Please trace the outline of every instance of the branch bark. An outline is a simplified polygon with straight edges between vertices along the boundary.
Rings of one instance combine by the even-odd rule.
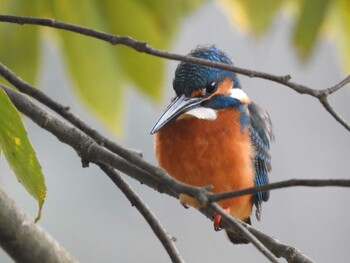
[[[262,191],[277,189],[280,189],[288,187],[304,186],[313,187],[337,186],[340,187],[350,187],[350,179],[323,179],[325,180],[319,179],[292,179],[283,181],[271,183],[264,185],[248,188],[240,190],[220,193],[216,194],[212,194],[209,198],[209,202],[217,202],[222,200],[240,196],[248,194],[253,194]]]
[[[17,262],[46,262],[69,263],[79,262],[70,255],[68,251],[64,248],[42,228],[38,224],[34,224],[34,220],[18,207],[12,199],[0,188],[0,246]]]
[[[114,35],[84,27],[67,23],[53,19],[20,16],[6,15],[0,15],[0,21],[22,25],[27,24],[45,26],[64,30],[99,39],[107,42],[113,45],[125,45],[139,52],[144,53],[158,57],[178,61],[183,61],[222,69],[235,72],[252,78],[260,78],[276,82],[288,87],[301,94],[306,94],[318,99],[328,112],[346,129],[350,132],[350,123],[340,116],[327,101],[327,97],[350,82],[350,76],[348,76],[341,82],[333,87],[320,90],[311,88],[307,86],[291,81],[291,76],[289,75],[279,76],[267,73],[242,68],[222,63],[176,54],[156,49],[145,42],[138,41],[130,37]]]
[[[174,243],[176,239],[170,235],[165,229],[150,209],[142,200],[132,189],[130,185],[124,180],[118,172],[107,166],[99,163],[99,166],[117,186],[124,194],[128,199],[132,205],[136,207],[136,208],[144,218],[160,241],[170,257],[171,261],[175,263],[185,263],[182,257]]]

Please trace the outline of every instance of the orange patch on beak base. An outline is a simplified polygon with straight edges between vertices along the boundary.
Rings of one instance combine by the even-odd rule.
[[[229,94],[229,92],[233,87],[233,81],[229,78],[225,78],[224,80],[219,86],[217,90],[214,94],[221,94],[225,95]]]
[[[196,90],[191,93],[191,97],[193,98],[198,97],[204,95],[204,90],[200,89],[199,89],[197,90]]]

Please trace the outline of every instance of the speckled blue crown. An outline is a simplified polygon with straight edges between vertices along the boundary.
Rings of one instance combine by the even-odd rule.
[[[175,77],[173,83],[173,87],[177,95],[184,94],[188,97],[195,90],[202,89],[208,86],[212,81],[218,82],[222,81],[224,78],[229,77],[234,81],[234,87],[238,88],[240,87],[239,82],[237,78],[235,73],[228,71],[210,67],[193,64],[186,62],[181,62],[178,66],[175,73]],[[227,54],[227,53],[217,48],[217,47],[213,45],[211,46],[199,46],[191,52],[188,56],[205,59],[216,62],[219,62],[231,65],[233,65],[231,58]]]

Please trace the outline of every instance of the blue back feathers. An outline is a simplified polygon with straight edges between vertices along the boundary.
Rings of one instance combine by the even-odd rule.
[[[175,73],[175,77],[173,81],[173,87],[177,95],[178,96],[184,94],[189,97],[193,91],[197,90],[202,89],[210,85],[212,81],[218,82],[222,81],[224,78],[229,77],[234,81],[234,86],[238,88],[239,87],[239,83],[235,73],[215,68],[204,66],[199,65],[186,62],[181,62],[178,66]],[[204,59],[216,62],[219,62],[231,65],[234,65],[231,59],[224,51],[220,50],[215,46],[200,46],[190,52],[189,56]]]
[[[267,112],[257,104],[251,101],[248,107],[250,119],[250,123],[249,127],[250,135],[251,140],[255,155],[254,159],[255,177],[255,185],[258,186],[268,184],[268,174],[271,170],[271,158],[269,152],[270,144],[274,137],[272,130],[272,124],[269,116]],[[258,220],[260,220],[261,212],[261,205],[263,201],[267,201],[269,198],[269,191],[255,193],[253,197],[256,208],[256,216]]]

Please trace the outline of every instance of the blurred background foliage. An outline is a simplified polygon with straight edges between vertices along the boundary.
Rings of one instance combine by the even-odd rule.
[[[40,67],[40,50],[43,39],[54,40],[61,50],[66,64],[66,68],[76,93],[87,108],[105,125],[115,133],[119,133],[124,100],[124,87],[129,83],[150,99],[157,102],[162,96],[165,60],[136,52],[126,47],[115,47],[101,41],[61,30],[44,28],[40,26],[22,26],[6,23],[0,23],[0,60],[28,83],[34,84]],[[110,33],[132,37],[140,41],[146,41],[155,48],[169,50],[181,21],[207,1],[203,0],[94,0],[1,0],[0,5],[0,13],[5,14],[20,15],[52,18]],[[250,34],[259,38],[271,28],[277,15],[287,15],[293,18],[293,30],[290,40],[302,61],[307,61],[319,39],[325,36],[336,39],[339,50],[339,55],[343,61],[345,70],[350,71],[350,35],[348,34],[350,26],[350,1],[346,0],[216,0],[224,14],[232,21],[232,26],[247,34]]]

